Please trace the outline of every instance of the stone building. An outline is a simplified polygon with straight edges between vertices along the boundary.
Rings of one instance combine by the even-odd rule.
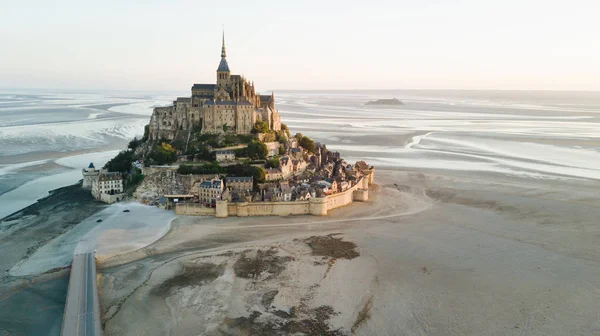
[[[235,159],[235,154],[233,150],[217,150],[215,153],[216,161],[221,162],[234,161]]]
[[[213,179],[209,181],[205,181],[200,184],[198,197],[199,197],[200,202],[207,205],[211,205],[216,203],[216,201],[221,199],[222,192],[224,187],[223,185],[223,181],[219,179]]]
[[[282,170],[279,168],[268,168],[266,169],[265,170],[265,179],[268,181],[274,181],[283,179],[283,177]]]
[[[275,107],[274,92],[270,95],[259,95],[255,90],[255,86],[253,82],[240,75],[232,75],[227,62],[224,35],[221,53],[221,60],[216,71],[216,84],[194,84],[191,89],[191,97],[178,97],[171,106],[155,108],[151,117],[149,128],[149,138],[154,141],[163,138],[173,140],[180,132],[182,137],[186,137],[192,130],[201,128],[201,133],[219,133],[250,134],[254,124],[258,121],[265,121],[271,130],[281,130],[280,114]]]
[[[231,190],[242,191],[240,190],[251,191],[253,188],[253,177],[251,176],[249,177],[226,177],[225,182],[226,180],[226,185],[227,189]]]
[[[123,199],[123,178],[120,172],[111,172],[101,171],[96,179],[92,183],[92,188],[91,192],[94,197],[98,200],[102,201],[106,203],[112,203],[120,201]]]

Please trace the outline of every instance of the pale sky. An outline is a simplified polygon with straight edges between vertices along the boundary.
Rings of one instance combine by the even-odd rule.
[[[215,83],[216,69],[220,60],[221,28],[224,23],[229,66],[233,74],[243,74],[254,80],[259,90],[282,89],[481,89],[600,90],[600,1],[507,0],[359,1],[251,1],[200,1],[84,1],[52,1],[0,0],[0,88],[103,89],[132,90],[188,90],[193,83]]]

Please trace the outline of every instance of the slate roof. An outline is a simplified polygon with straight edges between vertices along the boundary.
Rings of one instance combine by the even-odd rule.
[[[122,180],[122,178],[121,173],[117,172],[104,172],[106,173],[102,173],[99,175],[99,179],[100,181],[117,180]]]
[[[271,95],[260,95],[260,99],[261,103],[269,103],[271,99]]]
[[[216,84],[193,84],[192,89],[199,90],[214,90],[214,89],[216,86]]]
[[[229,72],[230,71],[228,65],[228,64],[225,57],[222,57],[218,68],[217,71]]]
[[[274,174],[283,172],[280,170],[282,169],[277,168],[269,168],[265,169],[265,171],[267,174]]]
[[[220,188],[221,186],[221,180],[214,180],[212,181],[204,181],[200,184],[200,188],[206,189],[209,188]]]
[[[95,168],[93,162],[89,162],[91,163],[88,165],[88,168]]]
[[[249,106],[253,104],[247,101],[236,101],[238,102],[231,100],[223,100],[219,101],[209,100],[203,103],[206,105],[240,105]]]
[[[226,181],[227,183],[232,182],[251,182],[253,181],[253,177],[226,177]]]
[[[281,187],[281,192],[284,194],[291,194],[292,190],[291,192],[291,187],[288,185],[284,185],[282,186]]]
[[[236,153],[232,150],[215,150],[216,154],[234,154]]]

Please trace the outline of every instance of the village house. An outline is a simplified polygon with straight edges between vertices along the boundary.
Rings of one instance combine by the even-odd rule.
[[[233,197],[232,193],[228,190],[230,189],[225,188],[222,194],[221,195],[221,199],[230,202],[232,201]]]
[[[283,179],[283,177],[282,170],[279,168],[268,168],[266,169],[265,170],[265,179],[268,181],[275,181]]]
[[[338,191],[338,184],[336,180],[334,180],[330,182],[331,184],[331,189],[332,193],[337,193]]]
[[[303,152],[301,148],[292,148],[290,151],[290,156],[295,159],[298,160],[304,159],[303,158]]]
[[[343,192],[350,188],[350,184],[346,181],[342,181],[338,184],[339,192]]]
[[[279,188],[275,187],[273,188],[269,188],[266,190],[262,190],[263,196],[263,201],[269,202],[276,201],[280,201],[281,192]]]
[[[205,181],[200,184],[199,193],[199,198],[200,202],[206,205],[211,205],[221,198],[224,186],[223,185],[223,181],[219,179],[213,179],[209,181]]]
[[[281,201],[286,201],[284,202],[291,201],[292,197],[292,190],[290,186],[288,181],[284,181],[280,182],[281,197]]]
[[[303,160],[292,160],[293,172],[301,172],[305,170],[307,166],[307,163]]]
[[[316,187],[325,195],[329,195],[333,193],[332,188],[332,184],[328,182],[323,180],[316,183]]]
[[[219,162],[230,162],[235,160],[235,154],[233,150],[218,150],[215,152],[216,160]]]
[[[92,196],[98,200],[111,204],[112,203],[117,202],[123,199],[123,178],[120,172],[109,172],[102,170],[96,179],[92,181],[92,191],[91,189]]]
[[[312,196],[310,192],[307,188],[297,188],[296,193],[296,201],[302,201],[309,200]]]
[[[253,189],[253,177],[226,177],[225,181],[226,185],[226,188],[230,190],[244,190],[249,191]]]
[[[219,176],[215,174],[190,174],[188,175],[181,175],[181,179],[184,181],[183,184],[184,188],[188,190],[190,194],[198,195],[200,191],[199,191],[201,182],[208,181],[219,178]]]
[[[281,170],[282,176],[284,179],[288,177],[293,173],[293,168],[292,161],[289,156],[284,156],[279,159],[279,169]]]

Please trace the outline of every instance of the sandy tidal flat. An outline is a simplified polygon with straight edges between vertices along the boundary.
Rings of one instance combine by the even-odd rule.
[[[115,256],[101,261],[99,286],[103,305],[103,323],[106,335],[291,335],[296,334],[369,335],[592,335],[600,333],[600,283],[598,209],[589,205],[599,201],[593,187],[583,182],[579,187],[550,181],[453,177],[430,174],[378,170],[370,201],[334,211],[325,218],[307,216],[221,219],[198,217],[180,217],[173,222],[173,228],[165,237],[136,254]]]

